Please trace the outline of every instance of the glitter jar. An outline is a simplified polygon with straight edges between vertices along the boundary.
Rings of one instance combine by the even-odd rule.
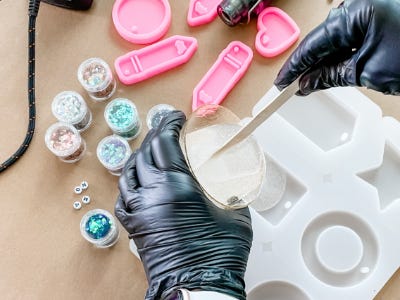
[[[73,163],[79,161],[83,156],[86,150],[86,144],[84,139],[80,135],[77,129],[72,125],[67,123],[59,122],[50,126],[47,130],[45,134],[45,143],[49,150],[63,161],[69,163]]]
[[[123,137],[129,140],[136,138],[140,134],[141,128],[141,121],[138,114],[135,104],[131,101],[127,99],[123,98],[116,98],[106,105],[104,115],[105,119],[108,125],[114,133]]]
[[[153,106],[149,111],[146,118],[146,122],[149,129],[156,128],[157,128],[163,118],[176,108],[172,106],[167,104],[160,104]]]
[[[56,95],[53,100],[52,105],[52,113],[59,121],[72,124],[79,132],[83,131],[87,129],[90,125],[92,121],[92,114],[86,103],[83,98],[79,93],[72,91],[65,91]]]
[[[99,58],[90,58],[81,63],[78,69],[77,75],[79,81],[83,87],[88,93],[90,97],[94,100],[99,101],[107,100],[112,96],[116,89],[116,82],[111,70],[108,64],[103,60]]]
[[[121,175],[122,169],[132,153],[130,146],[127,141],[123,138],[117,135],[112,135],[104,138],[100,141],[97,147],[97,156],[99,160],[106,169],[113,175],[117,176]]]
[[[83,237],[88,241],[94,245],[99,248],[107,248],[113,246],[118,241],[119,237],[119,228],[116,222],[114,217],[108,211],[101,209],[94,209],[87,212],[82,218],[80,224],[80,230]]]

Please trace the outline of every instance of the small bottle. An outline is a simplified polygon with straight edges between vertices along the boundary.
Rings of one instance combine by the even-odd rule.
[[[142,124],[137,111],[135,104],[131,101],[127,99],[123,98],[117,98],[108,103],[104,112],[104,116],[106,121],[108,125],[114,133],[123,137],[129,140],[136,138],[140,133]]]
[[[111,70],[108,64],[103,60],[99,58],[90,58],[81,63],[78,69],[77,75],[79,81],[83,87],[88,93],[91,98],[96,101],[101,101],[109,99],[114,93],[116,89],[116,82]]]
[[[77,129],[72,125],[67,123],[59,122],[50,126],[47,130],[45,134],[45,141],[46,145],[50,151],[54,154],[61,160],[68,163],[73,163],[78,161],[84,156],[86,149],[86,144],[84,139],[80,135]]]
[[[52,113],[59,121],[72,124],[79,132],[86,130],[90,125],[92,121],[92,114],[86,103],[83,98],[79,93],[72,91],[65,91],[56,95],[53,100],[52,105]]]
[[[260,14],[273,0],[224,0],[218,5],[217,10],[218,14],[222,21],[229,26],[234,26],[240,23],[249,23],[251,16]]]
[[[176,109],[172,106],[167,104],[159,104],[154,106],[149,110],[149,111],[147,115],[146,122],[149,129],[156,128],[160,123],[162,119],[172,111]]]
[[[82,218],[80,224],[80,230],[83,237],[88,241],[98,248],[107,248],[115,245],[119,238],[119,228],[116,222],[114,217],[108,211],[101,209],[94,209],[87,212]]]
[[[121,175],[122,169],[132,153],[131,149],[127,141],[123,138],[117,135],[112,135],[104,138],[100,141],[97,147],[97,156],[99,160],[106,169],[113,175],[117,176]]]

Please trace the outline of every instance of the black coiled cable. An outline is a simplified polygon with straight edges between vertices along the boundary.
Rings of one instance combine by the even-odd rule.
[[[0,173],[7,169],[13,164],[25,153],[29,146],[34,134],[35,126],[36,113],[35,102],[35,30],[36,18],[39,10],[40,0],[29,0],[29,13],[28,36],[28,92],[29,114],[29,120],[27,132],[24,140],[16,152],[0,165]]]

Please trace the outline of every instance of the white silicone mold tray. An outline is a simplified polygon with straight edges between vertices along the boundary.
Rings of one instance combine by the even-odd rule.
[[[264,149],[266,157],[274,165],[272,174],[275,200],[265,194],[267,205],[254,204],[254,208],[266,210],[260,211],[252,210],[254,238],[245,279],[249,300],[322,300],[352,299],[366,300],[374,297],[400,265],[400,156],[400,123],[392,118],[382,118],[381,109],[355,88],[337,88],[312,94],[306,97],[293,97],[253,133]],[[254,106],[253,115],[270,100],[277,90],[271,90]]]

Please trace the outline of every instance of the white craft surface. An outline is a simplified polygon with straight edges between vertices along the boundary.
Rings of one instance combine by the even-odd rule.
[[[270,209],[259,213],[251,208],[254,236],[245,279],[249,300],[318,300],[343,299],[364,300],[373,299],[400,265],[400,194],[400,123],[393,118],[383,117],[380,108],[355,88],[334,88],[304,97],[294,96],[253,133],[264,149],[266,155],[286,173],[286,189],[280,201]],[[277,90],[271,90],[254,106],[253,115],[269,101]]]

